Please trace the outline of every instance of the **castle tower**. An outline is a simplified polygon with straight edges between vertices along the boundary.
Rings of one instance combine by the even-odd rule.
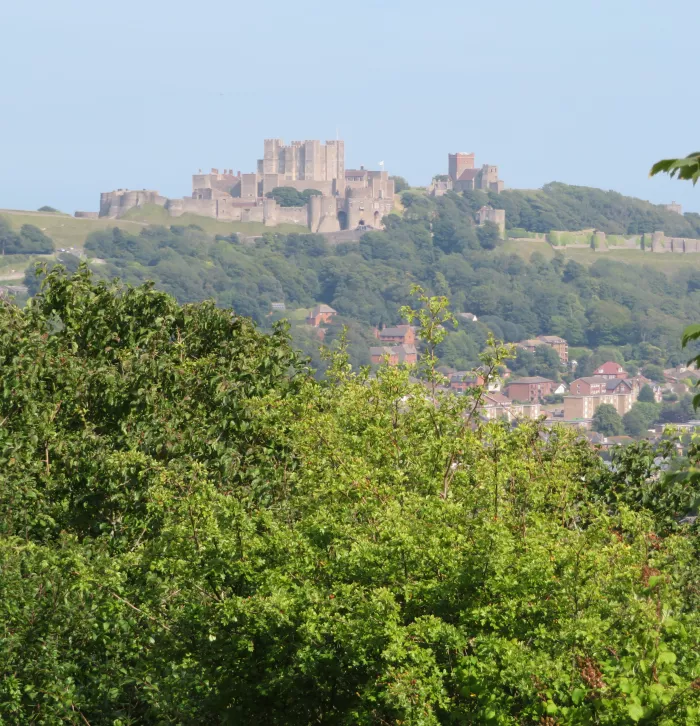
[[[475,155],[473,152],[468,154],[459,152],[454,154],[448,154],[448,175],[452,181],[458,180],[464,171],[470,169],[474,169],[475,161]]]
[[[320,148],[320,141],[316,140],[306,140],[303,145],[304,159],[304,174],[303,178],[307,180],[321,180],[325,179],[322,168]]]
[[[284,146],[284,143],[282,139],[265,139],[264,143],[263,174],[279,174],[279,164],[280,148]]]

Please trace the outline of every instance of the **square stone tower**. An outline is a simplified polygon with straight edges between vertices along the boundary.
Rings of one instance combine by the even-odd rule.
[[[282,139],[265,139],[263,159],[258,161],[258,173],[281,187],[286,182],[307,181],[330,182],[335,194],[343,194],[345,173],[344,154],[344,142],[340,140],[327,141],[324,145],[318,140],[293,141],[287,146]],[[269,175],[278,175],[276,182]]]
[[[475,153],[468,153],[456,152],[458,153],[448,155],[448,175],[452,181],[457,181],[465,170],[470,170],[475,168]]]

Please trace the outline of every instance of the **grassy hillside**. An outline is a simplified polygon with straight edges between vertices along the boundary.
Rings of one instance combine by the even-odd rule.
[[[25,224],[29,224],[37,226],[47,235],[53,239],[57,248],[67,248],[74,247],[81,250],[89,233],[94,231],[107,229],[115,226],[137,235],[144,226],[144,222],[124,220],[98,219],[81,219],[60,213],[49,213],[11,210],[0,210],[0,215],[8,221],[13,229],[18,230]]]
[[[501,246],[504,251],[516,253],[528,262],[533,253],[537,252],[549,260],[553,259],[556,254],[562,254],[565,260],[574,260],[584,265],[589,266],[601,260],[615,261],[637,266],[648,266],[660,271],[670,273],[686,269],[700,269],[700,254],[675,254],[671,253],[657,254],[635,250],[616,249],[598,252],[589,248],[567,247],[555,251],[545,239],[531,239],[509,239]]]
[[[260,223],[224,222],[207,217],[191,214],[187,214],[177,217],[171,217],[164,208],[156,205],[143,205],[145,206],[131,210],[120,220],[169,226],[174,224],[185,226],[195,224],[200,227],[206,232],[213,235],[220,234],[225,236],[234,233],[244,235],[257,236],[272,229]],[[284,224],[274,227],[274,232],[287,233],[297,232],[306,234],[309,230],[304,226],[289,224]]]
[[[147,225],[167,225],[178,224],[185,225],[196,224],[210,234],[220,234],[227,235],[233,233],[255,236],[271,229],[260,223],[248,223],[222,222],[205,217],[188,214],[173,219],[163,208],[154,205],[148,205],[132,210],[122,219],[81,219],[60,213],[54,213],[8,210],[0,210],[0,215],[6,218],[13,229],[18,230],[25,224],[35,225],[55,241],[57,249],[73,247],[81,251],[88,235],[92,232],[117,227],[129,233],[136,234]],[[281,225],[274,230],[282,233],[307,232],[306,228],[295,225]]]

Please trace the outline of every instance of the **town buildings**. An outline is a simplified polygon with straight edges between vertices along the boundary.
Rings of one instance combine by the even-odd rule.
[[[553,380],[538,376],[531,376],[509,381],[506,387],[506,394],[510,400],[524,402],[541,402],[543,398],[552,394],[557,385]]]
[[[488,420],[504,419],[508,421],[512,421],[519,418],[525,418],[534,419],[540,417],[540,407],[539,403],[533,402],[520,403],[512,400],[508,397],[499,392],[488,392],[484,394],[481,409],[481,415]]]
[[[485,380],[482,376],[471,372],[459,371],[449,376],[449,386],[451,390],[459,393],[463,393],[470,389],[485,385]]]
[[[411,365],[417,363],[417,350],[414,344],[403,344],[394,346],[374,346],[370,347],[370,356],[372,364],[381,364],[385,362],[391,366],[401,364]]]
[[[596,370],[602,369],[608,372],[608,377],[598,376],[583,377],[573,381],[570,386],[570,395],[564,396],[564,421],[580,421],[584,424],[592,419],[598,407],[603,404],[612,405],[621,416],[627,413],[637,400],[641,386],[639,382],[626,378],[620,378],[616,376],[615,364],[609,366],[605,364]]]

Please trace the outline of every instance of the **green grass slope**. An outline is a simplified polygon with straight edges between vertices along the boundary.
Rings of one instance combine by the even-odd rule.
[[[273,231],[285,234],[294,232],[307,233],[308,229],[304,226],[289,224],[282,224],[275,227],[268,227],[261,223],[235,222],[225,222],[207,217],[191,214],[187,214],[177,217],[171,217],[164,208],[157,205],[145,205],[129,211],[120,221],[129,221],[149,224],[169,226],[174,224],[186,226],[192,224],[199,226],[206,232],[213,235],[219,234],[226,235],[233,233],[252,236],[260,235],[266,232]]]
[[[47,235],[53,239],[57,249],[74,247],[82,251],[85,240],[90,232],[113,227],[118,227],[136,235],[145,226],[143,222],[126,220],[100,219],[82,219],[59,213],[48,213],[12,210],[0,210],[0,215],[6,219],[14,230],[18,230],[25,224],[30,224],[39,228]]]

